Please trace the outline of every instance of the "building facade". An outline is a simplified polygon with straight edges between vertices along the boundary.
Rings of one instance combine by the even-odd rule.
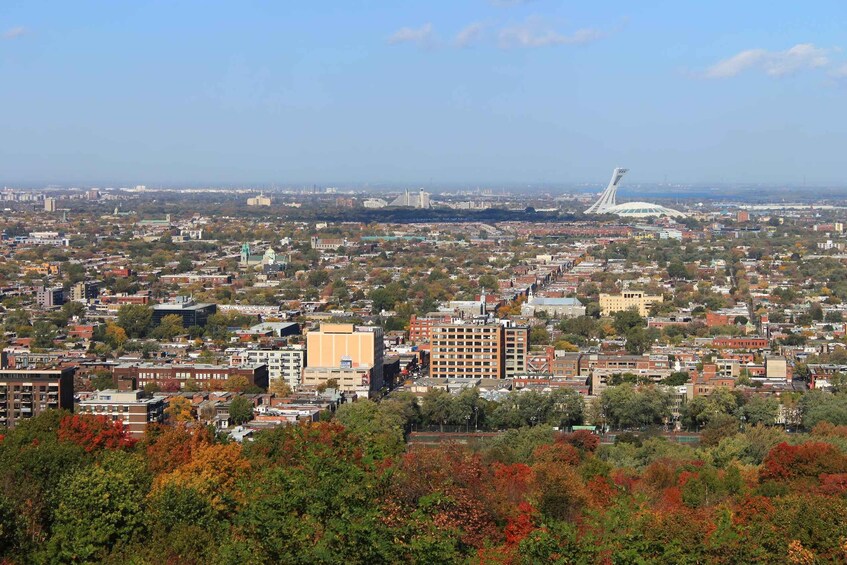
[[[208,317],[212,315],[216,312],[217,308],[215,304],[207,303],[198,303],[191,299],[186,299],[175,303],[158,304],[153,306],[153,324],[158,326],[164,317],[170,315],[179,315],[182,319],[183,327],[188,328],[192,326],[197,326],[204,327],[208,321]]]
[[[383,329],[379,327],[363,326],[356,327],[352,324],[321,324],[319,330],[307,333],[306,364],[305,374],[313,369],[336,368],[372,368],[369,386],[371,390],[379,390],[383,385],[384,341]]]
[[[512,378],[518,375],[525,375],[527,372],[527,362],[529,355],[529,331],[527,327],[507,327],[503,329],[504,339],[504,378]]]
[[[102,390],[96,392],[92,398],[80,401],[77,406],[79,413],[100,416],[104,416],[114,422],[121,421],[133,437],[139,438],[145,434],[150,423],[164,423],[165,398],[160,396],[145,397],[143,391],[137,390],[132,391]]]
[[[47,409],[64,409],[72,411],[74,407],[73,393],[73,378],[75,370],[72,366],[60,369],[45,370],[5,369],[0,370],[0,426],[12,428],[20,421],[34,417]]]
[[[48,309],[60,306],[64,303],[64,292],[62,286],[51,287],[41,286],[36,289],[36,302],[41,308]]]
[[[643,317],[647,316],[650,307],[654,304],[663,302],[663,296],[659,295],[648,295],[641,291],[625,291],[620,294],[616,295],[600,293],[599,298],[599,303],[601,311],[604,316],[608,316],[616,312],[634,309]]]
[[[434,378],[461,377],[472,377],[498,379],[505,378],[505,349],[504,330],[501,325],[487,324],[482,325],[460,324],[445,324],[432,327],[430,376]]]
[[[179,364],[129,363],[115,366],[112,370],[113,377],[121,390],[132,390],[144,388],[147,384],[155,384],[163,388],[172,387],[179,389],[184,388],[187,382],[191,382],[202,388],[214,390],[223,389],[230,377],[243,376],[249,384],[264,388],[268,388],[268,365],[247,365],[235,366],[200,364],[189,365]]]
[[[230,358],[230,365],[239,365],[246,364],[250,365],[263,364],[267,365],[268,369],[269,383],[273,383],[278,380],[284,380],[292,389],[296,389],[301,383],[302,375],[306,359],[306,353],[302,345],[296,345],[278,349],[242,349],[233,352]]]

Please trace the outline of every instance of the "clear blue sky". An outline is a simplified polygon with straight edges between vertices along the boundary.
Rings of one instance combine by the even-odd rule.
[[[844,157],[847,144],[847,2],[625,0],[600,2],[536,0],[353,1],[75,1],[1,0],[0,11],[0,184],[54,182],[66,184],[293,183],[393,182],[528,183],[605,182],[614,166],[630,166],[629,182],[698,182],[833,183],[845,186]]]

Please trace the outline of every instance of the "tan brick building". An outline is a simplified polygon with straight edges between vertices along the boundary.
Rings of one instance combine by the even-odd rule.
[[[164,423],[164,416],[165,398],[160,396],[146,397],[141,390],[131,391],[103,390],[95,393],[92,398],[78,402],[78,413],[105,416],[114,422],[122,421],[132,436],[137,438],[144,435],[149,423]]]
[[[435,378],[458,377],[472,377],[498,379],[507,378],[526,373],[529,353],[529,333],[527,327],[515,327],[507,328],[494,324],[475,325],[471,324],[445,324],[432,327],[430,375]]]
[[[601,293],[599,296],[599,303],[602,314],[607,316],[619,311],[625,311],[630,309],[634,309],[643,317],[647,316],[650,307],[654,304],[663,302],[663,296],[659,295],[648,295],[641,291],[624,291],[623,293],[616,295]]]

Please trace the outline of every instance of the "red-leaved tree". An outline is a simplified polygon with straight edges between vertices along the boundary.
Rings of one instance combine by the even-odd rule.
[[[75,415],[63,417],[58,428],[57,435],[59,440],[76,444],[84,447],[87,452],[92,452],[104,449],[127,449],[133,447],[137,440],[131,437],[128,428],[124,426],[123,421],[112,421],[104,415]]]

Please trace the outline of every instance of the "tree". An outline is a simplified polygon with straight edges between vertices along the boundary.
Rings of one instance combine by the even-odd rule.
[[[160,323],[152,333],[153,337],[157,338],[157,339],[170,340],[184,332],[183,321],[182,316],[176,314],[172,314],[163,317]]]
[[[667,378],[663,379],[662,383],[669,386],[680,386],[687,383],[690,379],[690,374],[686,371],[672,372]]]
[[[137,440],[131,437],[129,430],[124,424],[122,420],[112,421],[104,415],[65,415],[60,422],[57,431],[58,440],[72,443],[84,447],[87,452],[92,452],[102,450],[113,450],[128,449],[134,446]]]
[[[179,424],[193,421],[194,419],[192,404],[188,399],[182,396],[171,396],[168,400],[168,404],[165,410],[165,414],[170,424]]]
[[[242,375],[232,375],[227,378],[224,388],[230,392],[242,392],[246,390],[250,385],[249,381],[246,376]]]
[[[38,321],[34,323],[32,333],[32,343],[33,347],[42,348],[49,348],[54,346],[53,342],[57,334],[57,328],[52,324],[45,321]]]
[[[642,355],[652,347],[652,341],[649,333],[640,327],[631,327],[626,333],[626,339],[625,348],[627,352],[633,355]]]
[[[193,489],[209,501],[214,508],[221,511],[233,508],[235,504],[242,496],[237,487],[250,469],[250,463],[243,457],[241,448],[237,443],[228,444],[201,444],[193,451],[189,460],[172,471],[158,476],[153,483],[152,493],[154,497],[169,487],[177,487]]]
[[[106,370],[97,371],[90,377],[91,386],[96,390],[103,390],[115,387],[114,380],[110,371]]]
[[[613,327],[619,335],[625,335],[631,329],[639,327],[646,327],[646,322],[634,308],[615,312],[613,318]]]
[[[550,343],[550,334],[546,328],[542,326],[535,326],[530,330],[529,339],[531,345],[546,345]]]
[[[606,420],[613,429],[634,428],[663,423],[670,419],[670,395],[666,392],[655,387],[644,387],[640,389],[629,383],[625,383],[620,385],[607,388],[601,393],[600,400],[601,409]]]
[[[499,288],[499,283],[497,279],[494,275],[490,274],[485,274],[480,277],[478,281],[479,286],[483,289],[491,291],[497,291]]]
[[[118,311],[117,318],[117,325],[123,328],[128,336],[133,339],[138,338],[145,337],[151,325],[152,321],[153,312],[151,308],[145,305],[122,305]]]
[[[398,455],[404,451],[405,445],[403,430],[404,422],[402,418],[390,411],[383,411],[379,405],[369,400],[360,400],[356,402],[344,404],[336,410],[335,419],[344,426],[352,434],[360,438],[366,450],[366,456],[373,460],[381,460],[387,457]]]
[[[290,396],[293,392],[292,388],[285,379],[281,378],[278,378],[271,380],[270,385],[268,391],[276,396],[281,397],[285,397]]]
[[[443,432],[443,426],[448,420],[450,415],[451,401],[451,396],[447,391],[440,389],[433,389],[426,393],[423,398],[422,409],[422,415],[425,421],[431,424],[438,424]]]
[[[145,525],[145,498],[149,488],[150,479],[139,456],[114,451],[105,457],[99,465],[79,469],[64,484],[60,484],[52,538],[49,543],[51,553],[58,562],[89,562],[102,560],[118,541],[129,543],[143,536]]]
[[[809,314],[812,320],[817,321],[822,321],[824,316],[821,304],[818,302],[813,302],[809,309]]]
[[[688,273],[686,268],[682,262],[678,261],[673,261],[668,264],[667,272],[669,277],[673,279],[684,279],[688,278]]]
[[[128,336],[126,331],[123,327],[111,322],[107,324],[105,332],[105,340],[110,346],[115,348],[123,346],[127,340]]]
[[[231,421],[236,425],[241,425],[253,419],[253,412],[254,406],[252,401],[245,397],[238,395],[230,402],[229,411],[229,416]]]
[[[750,425],[755,425],[759,424],[766,425],[771,425],[775,424],[779,411],[779,401],[771,396],[764,397],[760,396],[754,396],[744,405],[742,410],[746,423]]]

